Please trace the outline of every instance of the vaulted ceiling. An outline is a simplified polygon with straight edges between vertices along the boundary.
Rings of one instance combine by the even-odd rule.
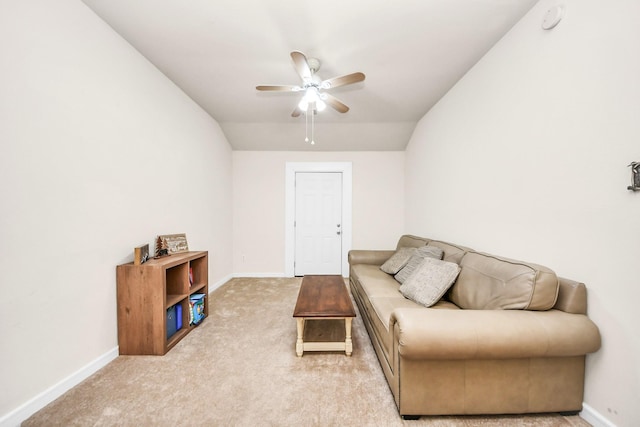
[[[220,124],[234,150],[302,150],[325,151],[358,150],[404,150],[418,120],[535,4],[537,0],[329,0],[316,1],[299,0],[83,0],[90,8],[205,110]],[[290,115],[301,97],[300,93],[256,91],[256,85],[269,84],[297,85],[301,83],[290,56],[294,49],[319,59],[322,64],[317,74],[324,79],[360,71],[366,75],[366,81],[333,89],[329,92],[351,108],[345,115],[329,108],[315,116],[315,146],[304,142],[306,128],[304,115],[294,118]]]

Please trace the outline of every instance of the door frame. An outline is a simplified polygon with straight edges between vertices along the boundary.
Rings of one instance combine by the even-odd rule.
[[[295,247],[295,175],[299,172],[342,172],[342,241],[341,268],[343,277],[349,277],[348,253],[352,244],[352,162],[286,162],[285,175],[285,277],[294,277]]]

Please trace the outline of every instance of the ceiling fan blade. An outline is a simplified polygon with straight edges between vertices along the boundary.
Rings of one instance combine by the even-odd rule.
[[[292,51],[290,55],[293,61],[297,72],[303,80],[307,80],[311,78],[311,71],[307,61],[306,56],[302,52],[296,51]]]
[[[355,83],[365,80],[365,75],[360,72],[350,74],[346,75],[329,79],[322,82],[321,87],[328,89]]]
[[[336,110],[341,113],[345,113],[349,111],[349,107],[330,94],[325,92],[323,92],[322,97],[326,103]]]
[[[298,107],[296,107],[293,111],[291,115],[293,118],[298,117],[302,114],[302,110]]]
[[[288,85],[258,85],[260,86],[256,86],[256,89],[260,91],[281,91],[294,92],[299,91],[301,90],[300,86]]]

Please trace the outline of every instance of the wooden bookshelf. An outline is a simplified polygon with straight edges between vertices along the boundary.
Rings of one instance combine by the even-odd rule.
[[[196,325],[190,325],[190,309],[189,298],[194,294],[204,294],[204,315],[208,317],[208,251],[189,251],[157,259],[152,259],[141,265],[130,263],[117,266],[118,341],[120,355],[164,355],[193,329]],[[182,327],[169,337],[167,337],[167,310],[176,305],[182,306]],[[192,272],[193,284],[190,280],[190,268]]]

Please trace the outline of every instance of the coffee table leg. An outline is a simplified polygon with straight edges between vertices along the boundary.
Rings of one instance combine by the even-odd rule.
[[[351,356],[352,352],[352,341],[351,334],[352,318],[350,317],[346,317],[345,320],[345,352],[347,356]]]
[[[303,338],[305,322],[305,318],[298,318],[296,319],[297,323],[297,332],[296,353],[299,358],[303,355],[303,351],[304,347]]]

